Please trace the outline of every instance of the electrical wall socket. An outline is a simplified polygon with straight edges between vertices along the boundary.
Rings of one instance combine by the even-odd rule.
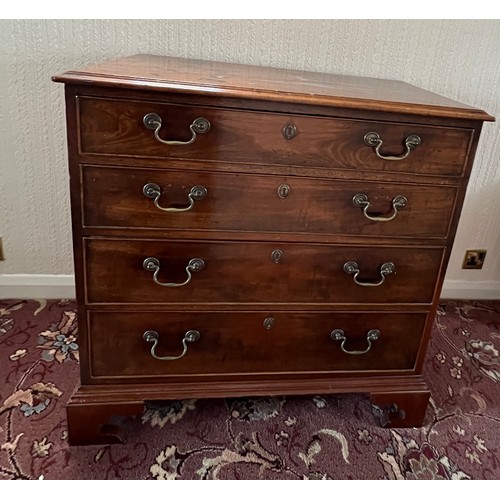
[[[482,269],[485,258],[487,251],[484,249],[471,249],[466,251],[462,266],[462,269]]]

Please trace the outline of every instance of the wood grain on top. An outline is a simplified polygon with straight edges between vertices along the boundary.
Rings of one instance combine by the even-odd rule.
[[[205,95],[333,106],[344,108],[354,108],[444,117],[494,121],[486,112],[446,98],[403,82],[370,78],[338,75],[209,61],[140,54],[64,73],[53,77],[53,81],[83,85],[88,84],[132,89],[164,91]]]

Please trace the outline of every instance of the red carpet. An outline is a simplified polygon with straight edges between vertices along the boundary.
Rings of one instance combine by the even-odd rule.
[[[74,303],[70,301],[0,301],[0,478],[5,479],[118,479],[500,479],[500,302],[448,302],[441,307],[435,325],[424,374],[431,390],[431,400],[423,428],[387,430],[378,426],[369,399],[362,395],[323,396],[295,398],[248,398],[232,400],[189,400],[150,406],[141,418],[125,420],[127,444],[68,448],[64,406],[76,386],[78,378],[78,354]]]

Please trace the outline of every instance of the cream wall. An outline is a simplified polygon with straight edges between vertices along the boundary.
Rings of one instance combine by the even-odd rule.
[[[63,86],[50,81],[53,74],[107,59],[137,53],[150,53],[402,80],[483,109],[500,118],[500,21],[483,20],[0,20],[0,166],[0,234],[3,238],[7,260],[0,263],[0,296],[19,295],[71,295],[72,265],[64,123]],[[500,297],[500,170],[497,166],[500,156],[500,126],[496,123],[485,125],[445,284],[445,296]],[[465,248],[487,248],[488,254],[483,271],[462,271],[460,267]],[[51,283],[57,288],[51,291],[42,287]]]

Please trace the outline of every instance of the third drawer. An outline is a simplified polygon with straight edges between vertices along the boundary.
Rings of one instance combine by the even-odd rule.
[[[88,303],[345,303],[431,303],[443,256],[443,248],[430,247],[386,246],[366,247],[293,243],[197,241],[181,240],[129,240],[113,238],[85,238],[86,289]]]

